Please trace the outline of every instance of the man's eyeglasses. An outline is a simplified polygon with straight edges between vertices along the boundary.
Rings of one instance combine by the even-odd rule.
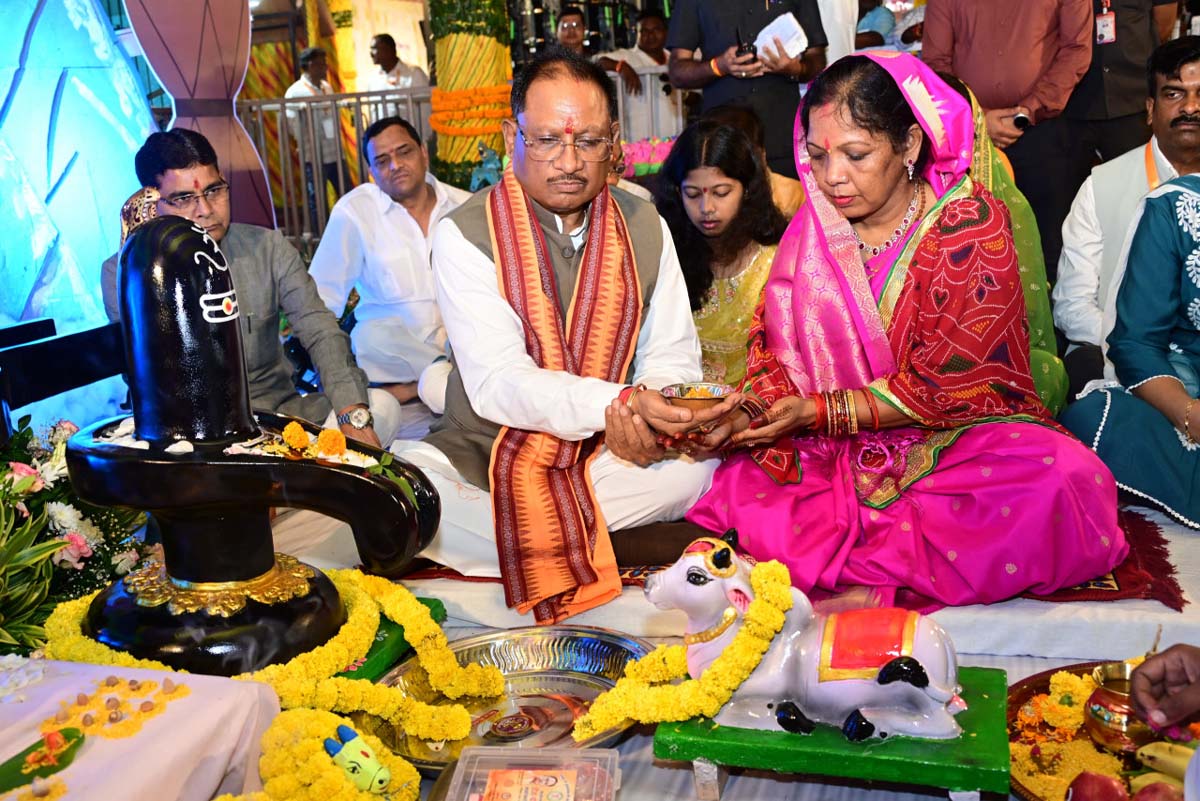
[[[186,213],[191,213],[197,211],[199,207],[199,202],[202,197],[210,206],[228,199],[229,183],[221,183],[208,188],[200,193],[193,193],[163,198],[163,202],[175,210]]]
[[[519,126],[518,130],[530,158],[537,161],[554,161],[563,153],[565,146],[573,146],[580,159],[587,162],[603,162],[609,160],[613,147],[612,139],[593,137],[581,137],[570,143],[564,141],[556,137],[539,137],[530,139]]]
[[[576,21],[563,21],[559,23],[559,29],[578,29],[583,27],[583,23]]]

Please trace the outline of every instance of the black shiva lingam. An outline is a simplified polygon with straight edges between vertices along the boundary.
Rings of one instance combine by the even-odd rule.
[[[274,550],[268,510],[274,506],[306,508],[344,520],[350,525],[365,570],[388,577],[398,576],[432,539],[440,517],[439,497],[422,473],[403,462],[391,461],[392,478],[347,464],[246,452],[255,442],[274,441],[291,418],[251,411],[236,296],[224,255],[204,230],[177,216],[149,220],[133,232],[120,253],[120,302],[136,438],[116,436],[128,427],[129,417],[100,422],[76,434],[67,445],[67,462],[72,483],[81,497],[95,504],[125,506],[149,512],[161,533],[164,562],[151,562],[102,591],[88,609],[83,633],[117,649],[193,672],[233,675],[288,660],[327,641],[345,622],[346,611],[332,582],[318,570]],[[382,456],[382,452],[348,442],[348,447],[365,456]],[[314,434],[318,428],[297,420]]]

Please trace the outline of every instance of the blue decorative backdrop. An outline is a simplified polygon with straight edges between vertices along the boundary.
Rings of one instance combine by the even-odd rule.
[[[155,125],[132,65],[116,42],[108,19],[94,0],[4,0],[0,31],[0,326],[35,317],[53,317],[61,334],[105,324],[99,281],[101,262],[118,248],[120,231],[119,212],[124,200],[138,188],[132,157]],[[126,389],[118,378],[28,408],[40,424],[65,416],[82,425],[116,412]]]

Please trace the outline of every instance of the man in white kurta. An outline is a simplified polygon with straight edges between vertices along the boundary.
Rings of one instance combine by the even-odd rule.
[[[547,433],[567,441],[581,441],[605,431],[606,439],[589,470],[593,490],[610,533],[649,522],[678,519],[707,488],[715,464],[667,454],[656,445],[647,423],[679,412],[653,390],[669,384],[701,380],[700,352],[680,265],[667,227],[651,205],[616,189],[612,195],[627,219],[646,295],[628,385],[539,368],[529,353],[521,320],[497,287],[497,269],[483,219],[487,192],[478,194],[436,226],[432,254],[436,291],[455,362],[446,415],[427,442],[396,442],[393,451],[423,470],[436,486],[443,505],[438,536],[422,555],[472,576],[501,576],[486,475],[486,433],[482,468],[472,481],[451,459],[445,437],[455,438],[454,387],[459,386],[470,404],[461,414],[486,424]],[[530,199],[556,273],[577,258],[588,233],[590,206],[603,187],[609,163],[586,161],[582,150],[563,144],[552,160],[545,160],[555,141],[587,144],[594,152],[600,137],[610,144],[620,129],[611,120],[616,91],[600,70],[584,80],[545,65],[528,68],[513,89],[514,120],[505,123],[506,144],[513,159],[513,172]],[[636,384],[648,387],[631,395]],[[629,444],[640,435],[643,445]]]
[[[419,439],[427,433],[433,418],[430,408],[418,398],[418,384],[428,367],[446,359],[446,337],[435,295],[430,259],[433,229],[439,220],[470,196],[467,192],[438,182],[428,171],[428,155],[411,124],[393,116],[376,122],[364,132],[363,143],[373,181],[360,185],[336,202],[309,269],[323,302],[339,317],[343,315],[351,289],[356,288],[360,298],[354,312],[357,322],[350,333],[356,358],[372,385],[388,390],[401,402],[404,413],[399,439]],[[432,412],[441,412],[441,404],[434,396]],[[437,369],[444,373],[448,371],[448,362]]]
[[[1058,266],[1058,277],[1052,292],[1054,323],[1070,342],[1065,358],[1073,398],[1089,381],[1102,379],[1106,368],[1102,348],[1107,332],[1105,324],[1106,309],[1112,316],[1124,246],[1138,203],[1147,192],[1179,175],[1200,171],[1200,38],[1170,41],[1153,51],[1148,68],[1148,77],[1156,88],[1147,101],[1148,117],[1153,134],[1150,141],[1094,168],[1078,192],[1062,228],[1063,247]]]
[[[371,91],[424,87],[429,85],[428,77],[420,67],[410,65],[398,58],[395,39],[389,34],[384,33],[374,36],[371,41],[370,50],[371,60],[378,68],[367,77],[366,90]]]
[[[667,53],[664,48],[666,37],[666,20],[659,11],[646,11],[639,15],[637,46],[602,54],[595,59],[602,68],[619,73],[626,87],[622,123],[623,138],[627,141],[636,141],[652,137],[665,138],[677,135],[683,128],[682,104],[683,90],[675,89],[666,80]],[[663,71],[658,74],[638,74],[638,70],[663,66]]]

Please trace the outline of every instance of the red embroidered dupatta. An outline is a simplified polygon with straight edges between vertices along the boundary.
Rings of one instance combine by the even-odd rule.
[[[600,434],[581,442],[566,441],[547,433],[503,427],[493,447],[490,468],[495,533],[507,605],[524,613],[532,609],[539,624],[556,622],[610,600],[620,592],[621,586],[609,534],[590,481],[589,466],[603,440]],[[544,237],[527,196],[510,170],[488,196],[487,215],[500,291],[522,321],[529,355],[540,368],[622,383],[633,358],[641,321],[642,291],[625,219],[606,186],[593,202],[577,283],[565,320],[561,312],[560,295]]]

